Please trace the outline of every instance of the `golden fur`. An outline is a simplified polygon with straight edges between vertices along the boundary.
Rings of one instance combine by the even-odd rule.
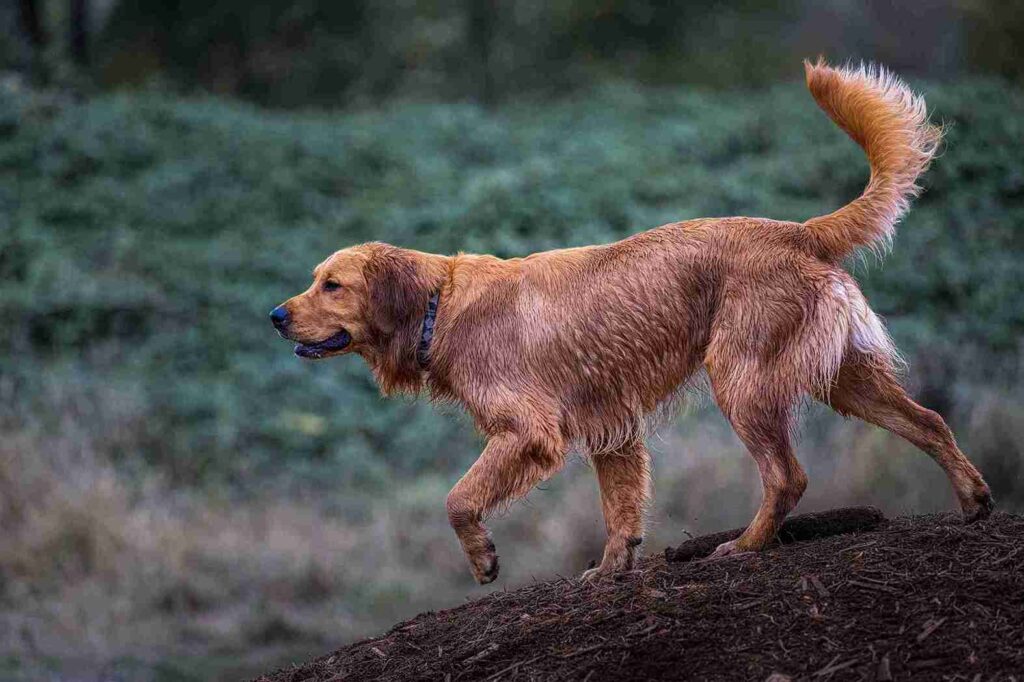
[[[987,515],[992,505],[987,484],[958,448],[942,417],[915,404],[900,387],[895,373],[896,352],[883,327],[841,261],[859,247],[877,248],[887,242],[941,136],[928,122],[924,102],[883,69],[834,69],[822,63],[806,65],[808,87],[823,110],[867,151],[872,177],[862,196],[836,212],[801,223],[747,217],[702,219],[662,226],[612,244],[551,251],[505,260],[486,255],[439,256],[371,242],[339,251],[317,267],[311,288],[283,304],[288,312],[287,338],[312,344],[346,329],[352,343],[325,355],[355,352],[366,359],[384,393],[427,391],[432,399],[462,404],[488,440],[482,454],[447,496],[447,512],[477,580],[484,584],[497,577],[497,557],[483,520],[557,472],[574,446],[591,456],[599,481],[609,541],[595,576],[632,566],[641,538],[650,485],[649,456],[643,441],[645,418],[671,399],[698,370],[706,368],[714,398],[759,466],[764,492],[761,507],[741,538],[718,548],[717,556],[763,548],[804,492],[808,479],[794,455],[791,437],[795,405],[806,395],[898,434],[927,452],[945,469],[968,519]],[[428,368],[418,366],[416,355],[428,299],[441,292]]]

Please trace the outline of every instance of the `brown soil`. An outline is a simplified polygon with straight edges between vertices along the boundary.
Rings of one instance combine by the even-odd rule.
[[[989,519],[966,527],[954,514],[896,519],[870,530],[777,546],[761,553],[713,562],[667,562],[663,555],[646,557],[639,570],[599,584],[584,584],[576,579],[562,579],[489,595],[453,609],[425,613],[396,626],[385,635],[355,643],[309,663],[258,678],[258,682],[314,682],[350,680],[623,680],[644,679],[765,680],[775,673],[778,680],[1024,680],[1024,517],[997,512]]]

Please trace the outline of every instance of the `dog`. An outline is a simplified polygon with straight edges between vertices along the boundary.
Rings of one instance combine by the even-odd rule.
[[[903,437],[932,457],[945,470],[967,521],[985,518],[994,506],[988,485],[958,447],[942,416],[915,403],[900,386],[898,354],[881,321],[841,263],[856,250],[886,247],[941,139],[941,131],[929,123],[924,101],[882,67],[839,68],[805,61],[807,86],[823,111],[865,150],[871,177],[862,195],[837,211],[801,223],[742,217],[697,219],[658,227],[611,244],[554,250],[506,260],[488,255],[436,255],[374,242],[339,250],[315,268],[312,286],[271,311],[272,323],[301,357],[315,359],[355,353],[365,358],[383,394],[427,392],[432,399],[463,405],[487,441],[481,455],[447,495],[446,511],[476,580],[483,585],[496,579],[500,565],[484,520],[559,471],[571,449],[588,454],[598,477],[607,538],[601,563],[583,576],[597,578],[634,567],[650,496],[650,458],[643,439],[645,419],[669,402],[701,368],[705,369],[714,399],[759,467],[764,496],[754,518],[738,539],[719,545],[712,558],[764,549],[802,496],[808,480],[793,452],[795,406],[807,396]]]

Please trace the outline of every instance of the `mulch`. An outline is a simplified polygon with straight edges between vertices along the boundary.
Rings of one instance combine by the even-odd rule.
[[[1024,680],[1024,517],[998,512],[987,520],[966,526],[952,513],[869,523],[871,529],[778,545],[759,553],[716,561],[666,561],[676,550],[645,558],[637,570],[595,585],[565,578],[493,594],[452,609],[425,613],[397,625],[385,635],[352,644],[314,661],[257,678],[259,682],[340,682],[344,680],[636,680],[664,679],[809,681],[856,680]]]

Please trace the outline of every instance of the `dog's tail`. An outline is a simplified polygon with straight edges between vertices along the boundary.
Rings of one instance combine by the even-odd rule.
[[[815,64],[805,61],[807,85],[818,104],[866,153],[871,169],[870,180],[861,196],[833,213],[808,220],[804,225],[813,238],[815,251],[828,260],[839,261],[861,246],[884,249],[891,240],[895,225],[909,207],[909,200],[920,192],[916,180],[927,168],[941,140],[942,131],[929,123],[924,99],[915,94],[898,78],[880,66],[862,66],[858,68],[831,68],[821,59]]]

